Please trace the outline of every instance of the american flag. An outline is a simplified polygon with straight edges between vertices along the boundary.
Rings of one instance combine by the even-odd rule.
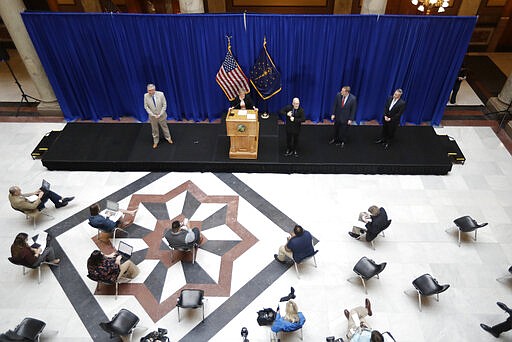
[[[219,85],[224,92],[228,99],[231,101],[235,99],[239,92],[239,89],[243,89],[246,93],[250,92],[248,80],[240,67],[232,55],[230,47],[228,47],[228,51],[222,64],[216,76],[216,80]]]

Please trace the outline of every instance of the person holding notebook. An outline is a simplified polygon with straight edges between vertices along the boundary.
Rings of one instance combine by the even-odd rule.
[[[51,246],[46,245],[44,249],[32,247],[29,243],[29,239],[28,234],[21,232],[23,233],[18,233],[11,247],[11,254],[13,262],[17,264],[33,268],[39,266],[42,262],[46,261],[57,265],[60,261],[60,259],[56,258],[54,250]]]
[[[87,267],[90,278],[99,281],[114,283],[122,277],[130,279],[134,279],[140,272],[139,268],[132,261],[128,260],[121,262],[122,256],[115,252],[108,255],[103,254],[100,250],[94,250],[91,254],[87,261]]]
[[[9,189],[9,198],[12,208],[21,211],[26,214],[32,214],[45,208],[45,203],[49,200],[53,202],[56,208],[60,208],[65,206],[75,198],[73,197],[63,197],[52,191],[47,187],[43,187],[33,192],[23,194],[19,186],[11,186]]]
[[[113,233],[116,227],[122,230],[115,235],[122,237],[124,233],[127,237],[127,232],[123,230],[134,222],[134,216],[138,209],[130,210],[118,209],[123,214],[118,220],[114,221],[110,219],[110,216],[105,216],[101,215],[101,209],[99,204],[95,203],[89,207],[90,213],[89,224],[93,227],[109,233]]]

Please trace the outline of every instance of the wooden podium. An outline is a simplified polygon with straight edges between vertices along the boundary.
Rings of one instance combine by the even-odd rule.
[[[226,124],[227,134],[230,138],[230,142],[229,159],[257,159],[258,147],[259,131],[258,112],[255,110],[245,110],[229,109],[226,119]]]

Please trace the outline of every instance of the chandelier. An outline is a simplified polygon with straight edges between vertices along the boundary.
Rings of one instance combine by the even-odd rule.
[[[437,12],[440,13],[445,12],[445,8],[449,6],[449,0],[411,0],[411,2],[414,6],[418,6],[417,9],[421,12],[425,12],[426,16],[430,14],[431,10],[437,8]]]

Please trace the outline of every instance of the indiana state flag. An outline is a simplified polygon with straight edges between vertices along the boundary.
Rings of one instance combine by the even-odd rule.
[[[266,100],[281,91],[281,77],[272,60],[266,48],[266,39],[265,37],[261,52],[250,71],[250,81],[262,99]]]

